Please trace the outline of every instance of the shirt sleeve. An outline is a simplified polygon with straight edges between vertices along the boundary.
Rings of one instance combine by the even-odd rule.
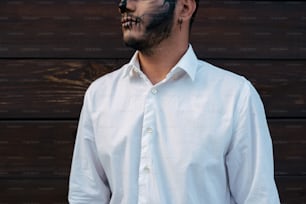
[[[106,176],[102,165],[98,157],[94,136],[94,133],[90,113],[88,91],[87,91],[84,98],[84,102],[81,113],[79,121],[76,139],[73,156],[70,175],[69,186],[68,199],[70,204],[108,204],[110,199],[111,194]]]
[[[280,203],[278,194],[274,179],[274,169],[272,143],[267,124],[263,105],[258,94],[252,85],[247,80],[244,84],[236,109],[235,126],[230,147],[226,157],[226,161],[230,190],[233,198],[237,204],[278,204]]]

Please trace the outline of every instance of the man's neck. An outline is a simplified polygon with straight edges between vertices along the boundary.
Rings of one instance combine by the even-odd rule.
[[[188,43],[182,43],[172,44],[172,46],[168,44],[168,46],[162,43],[153,49],[152,49],[150,53],[143,52],[139,52],[138,56],[141,68],[153,85],[156,84],[161,81],[166,77],[169,72],[186,52],[188,48]]]

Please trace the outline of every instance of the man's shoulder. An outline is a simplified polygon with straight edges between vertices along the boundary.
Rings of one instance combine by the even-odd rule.
[[[245,78],[245,77],[241,75],[228,70],[225,68],[211,64],[205,61],[201,60],[199,60],[199,64],[200,68],[198,72],[198,76],[206,81],[209,81],[210,84],[218,84],[219,86],[223,85],[224,86],[235,86],[239,87],[243,84],[244,84],[249,81]]]

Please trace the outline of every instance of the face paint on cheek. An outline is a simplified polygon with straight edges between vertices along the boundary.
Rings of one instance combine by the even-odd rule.
[[[122,13],[126,12],[127,0],[121,0],[118,5],[118,6],[120,13]]]
[[[153,36],[155,37],[153,38],[150,39],[154,39],[158,42],[166,38],[170,35],[173,23],[174,10],[175,4],[172,4],[168,2],[170,1],[165,1],[163,5],[150,14],[151,18],[146,27],[146,34]]]
[[[150,20],[149,21],[147,26],[147,30],[149,30],[153,29],[164,22],[168,20],[167,19],[169,16],[169,5],[168,3],[164,3],[162,7],[157,8],[156,11],[150,12],[152,13],[146,14],[148,15]]]
[[[140,26],[141,23],[146,29],[150,30],[150,28],[160,24],[169,17],[169,14],[172,14],[175,6],[174,0],[165,0],[162,5],[156,5],[156,1],[152,0],[148,2],[149,6],[146,8],[147,12],[138,16],[133,14],[132,12],[127,11],[127,0],[121,0],[118,5],[119,9],[122,14],[122,22],[126,22],[128,21],[133,22],[133,26],[134,25]],[[129,28],[133,27],[131,26],[125,26],[123,27]]]
[[[140,51],[149,50],[162,41],[170,36],[171,30],[172,29],[174,12],[175,4],[170,1],[166,1],[161,5],[157,6],[156,4],[152,3],[152,7],[148,9],[151,10],[150,11],[140,16],[133,18],[137,20],[136,21],[135,26],[143,33],[137,37],[129,37],[125,39],[126,45]]]

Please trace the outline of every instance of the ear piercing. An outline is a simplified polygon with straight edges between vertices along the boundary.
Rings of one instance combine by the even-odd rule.
[[[178,19],[178,23],[180,27],[180,32],[182,28],[182,26],[183,20],[184,19],[180,18]]]

